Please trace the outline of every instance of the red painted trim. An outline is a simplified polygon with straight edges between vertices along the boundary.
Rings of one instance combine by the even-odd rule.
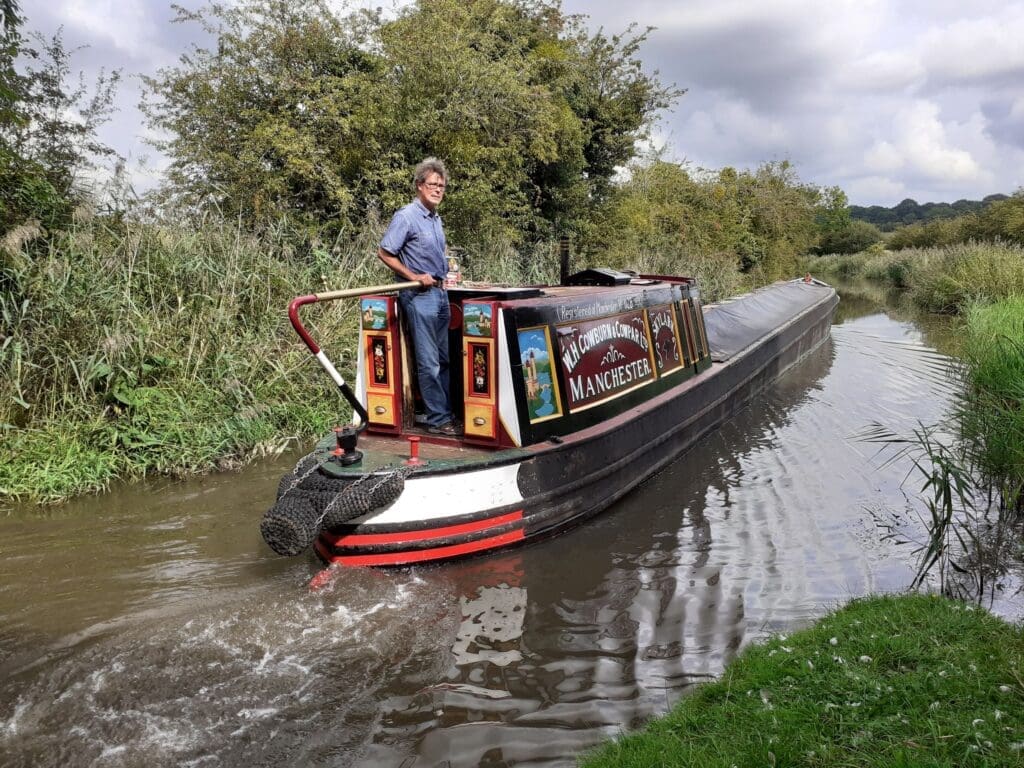
[[[317,540],[317,550],[328,562],[345,566],[369,566],[398,565],[452,558],[503,546],[525,539],[525,533],[521,528],[501,535],[462,544],[428,549],[378,554],[346,556],[327,555],[322,544]]]
[[[295,298],[289,305],[288,314],[292,326],[309,349],[315,355],[320,352],[320,348],[314,341],[299,319],[298,314],[298,309],[304,305],[318,302],[318,297],[311,294]]]
[[[326,542],[336,547],[353,547],[388,544],[403,544],[472,533],[522,520],[523,510],[518,510],[511,513],[468,523],[436,528],[393,533],[336,535],[325,531],[320,535]]]

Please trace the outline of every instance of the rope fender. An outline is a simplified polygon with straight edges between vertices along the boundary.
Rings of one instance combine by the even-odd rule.
[[[295,556],[307,550],[322,530],[330,530],[341,527],[351,520],[393,503],[403,493],[405,480],[414,468],[406,466],[398,467],[382,474],[364,475],[353,481],[330,477],[318,471],[319,463],[312,454],[301,459],[294,470],[283,477],[279,486],[277,502],[264,515],[260,527],[264,540],[275,553],[284,556]]]

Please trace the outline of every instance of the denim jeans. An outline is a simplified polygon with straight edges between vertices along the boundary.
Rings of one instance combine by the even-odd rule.
[[[426,408],[427,423],[432,426],[439,426],[453,419],[449,395],[449,364],[448,331],[450,312],[446,292],[436,286],[423,290],[404,290],[399,293],[399,302],[413,339],[419,389]]]

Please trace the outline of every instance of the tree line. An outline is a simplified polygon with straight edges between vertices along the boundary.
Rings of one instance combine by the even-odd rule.
[[[850,214],[853,219],[870,223],[883,232],[893,231],[902,226],[958,217],[969,214],[979,213],[992,203],[1008,199],[1006,194],[991,194],[978,201],[961,199],[951,203],[941,202],[937,203],[929,202],[920,204],[908,197],[893,207],[885,207],[876,205],[867,207],[850,205]]]

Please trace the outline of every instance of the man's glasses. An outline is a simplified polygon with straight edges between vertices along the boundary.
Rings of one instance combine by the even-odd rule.
[[[421,185],[434,190],[446,190],[446,183],[430,182],[423,182]]]

